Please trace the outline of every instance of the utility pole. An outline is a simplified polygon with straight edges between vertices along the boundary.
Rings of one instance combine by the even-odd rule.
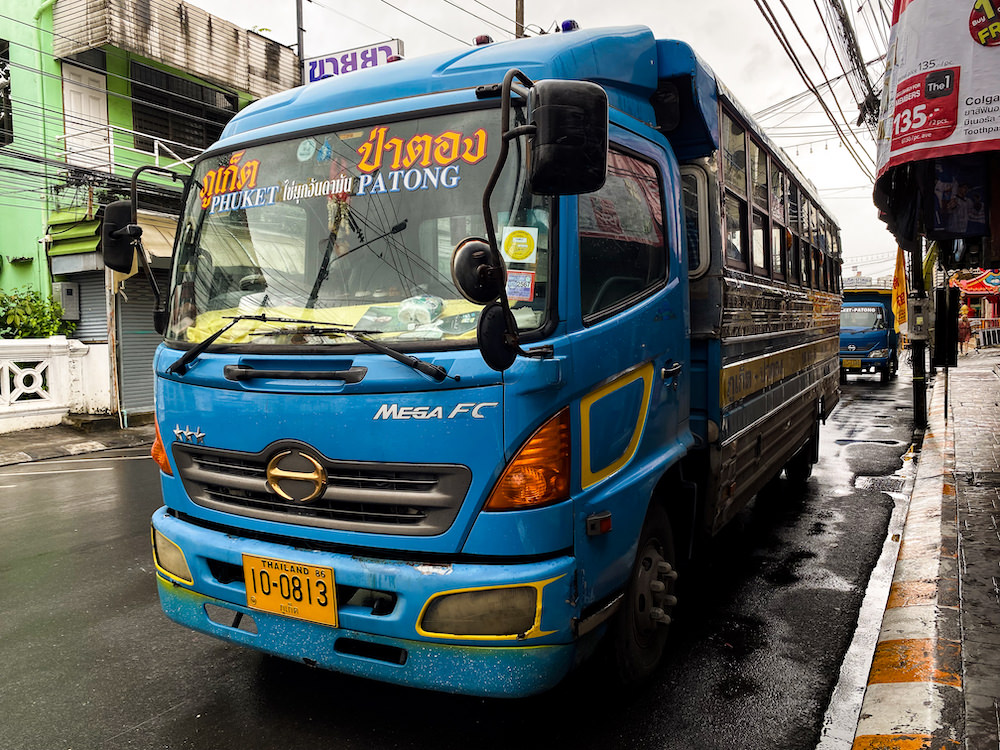
[[[914,429],[922,436],[928,425],[927,402],[926,394],[927,384],[926,357],[927,344],[925,337],[912,337],[911,342],[911,350]],[[922,238],[918,234],[912,239],[900,239],[900,245],[910,257],[911,298],[922,303],[926,301],[927,297],[923,276]],[[914,325],[916,321],[910,321],[909,325]],[[926,309],[923,316],[926,318]]]
[[[515,0],[515,35],[517,39],[525,36],[524,31],[524,0]]]
[[[299,66],[300,72],[300,84],[305,82],[306,75],[305,70],[303,46],[304,38],[303,15],[303,0],[296,0],[296,15],[297,37],[297,53],[300,62]]]

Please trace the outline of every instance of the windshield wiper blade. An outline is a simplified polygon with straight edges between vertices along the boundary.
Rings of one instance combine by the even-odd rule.
[[[268,318],[264,313],[253,315],[243,315],[233,316],[228,324],[196,344],[167,368],[167,373],[176,374],[183,376],[187,372],[189,364],[209,347],[223,334],[239,322],[245,320],[253,320],[263,322],[313,323],[315,321],[307,321],[290,318]]]
[[[445,368],[402,353],[368,337],[378,331],[360,331],[345,327],[327,326],[329,331],[341,333],[363,344],[432,378],[438,383],[449,377],[457,381],[458,377],[448,376]],[[308,325],[312,326],[317,321],[282,317],[269,317],[264,314],[234,316],[229,324],[204,339],[187,351],[166,370],[170,373],[174,373],[182,376],[187,372],[189,363],[201,354],[223,334],[239,322],[245,320],[253,320],[265,323],[288,323]],[[275,335],[275,331],[254,332],[254,335]]]
[[[458,381],[458,376],[449,376],[444,368],[438,365],[426,362],[414,356],[405,354],[372,339],[368,336],[383,333],[379,331],[371,331],[335,326],[312,326],[308,328],[290,329],[284,329],[272,331],[256,331],[251,334],[263,336],[296,333],[310,333],[316,335],[331,333],[341,334],[361,343],[432,378],[437,382],[442,382],[448,377]],[[266,322],[285,322],[309,324],[311,321],[283,318],[267,318]]]
[[[178,359],[167,368],[167,372],[172,374],[185,375],[188,369],[188,364],[202,353],[218,339],[221,335],[231,329],[234,325],[242,320],[256,318],[259,316],[235,316],[231,322],[217,331],[196,344],[188,350]]]

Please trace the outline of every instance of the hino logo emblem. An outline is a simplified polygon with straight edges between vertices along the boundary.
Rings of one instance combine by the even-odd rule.
[[[327,474],[323,466],[314,456],[297,449],[281,451],[270,459],[266,470],[267,486],[278,495],[286,500],[299,504],[309,503],[321,495],[326,488]]]
[[[857,348],[858,347],[854,344],[849,344],[847,348],[848,348],[849,351],[855,351]]]

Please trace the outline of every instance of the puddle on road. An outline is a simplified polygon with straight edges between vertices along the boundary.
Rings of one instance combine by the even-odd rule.
[[[858,476],[855,480],[855,488],[862,491],[876,491],[888,493],[897,493],[901,491],[905,482],[905,478],[898,476]]]
[[[894,446],[903,445],[899,440],[882,440],[860,439],[837,439],[834,444],[841,445],[874,444],[879,445]]]

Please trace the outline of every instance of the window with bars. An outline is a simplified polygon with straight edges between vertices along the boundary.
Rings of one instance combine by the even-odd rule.
[[[170,141],[169,147],[179,156],[186,158],[199,152],[218,140],[225,125],[237,113],[238,101],[236,96],[133,61],[131,68],[133,107],[133,129],[139,133],[135,138],[135,148],[151,153],[156,139]]]

